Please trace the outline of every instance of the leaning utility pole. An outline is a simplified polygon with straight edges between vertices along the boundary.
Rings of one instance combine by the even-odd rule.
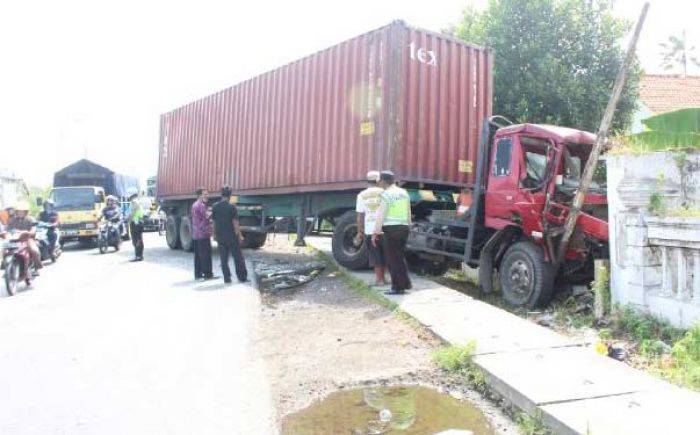
[[[558,267],[564,259],[567,247],[574,230],[579,213],[593,176],[601,151],[606,140],[614,113],[627,77],[629,67],[634,57],[635,49],[649,6],[649,2],[645,3],[629,44],[625,59],[619,71],[614,84],[613,91],[605,111],[597,133],[597,137],[583,172],[579,188],[575,196],[564,226],[564,231],[560,242],[555,265]]]

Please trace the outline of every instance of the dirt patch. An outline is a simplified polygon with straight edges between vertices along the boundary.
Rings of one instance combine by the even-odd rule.
[[[256,346],[262,354],[268,369],[272,394],[276,402],[278,422],[288,414],[298,411],[340,389],[366,385],[385,385],[408,384],[428,386],[451,393],[458,398],[473,401],[493,422],[499,433],[515,433],[514,424],[497,409],[478,394],[463,387],[453,378],[437,369],[431,359],[431,351],[442,344],[430,332],[401,320],[392,311],[369,301],[351,290],[337,271],[330,267],[311,282],[292,290],[262,294],[263,301]],[[262,250],[245,252],[249,262],[285,262],[300,264],[317,260],[307,248],[295,248],[285,235],[270,239]]]

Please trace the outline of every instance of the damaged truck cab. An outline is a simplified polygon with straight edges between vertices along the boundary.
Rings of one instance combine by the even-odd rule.
[[[553,294],[555,279],[574,281],[587,280],[592,274],[593,258],[607,256],[608,226],[605,187],[595,183],[590,187],[577,222],[575,233],[567,247],[563,261],[558,261],[556,255],[566,219],[583,170],[595,140],[594,134],[573,129],[547,125],[523,124],[502,126],[492,120],[485,123],[478,157],[476,178],[473,188],[462,195],[470,197],[468,210],[458,216],[456,212],[434,213],[425,220],[415,223],[409,245],[411,250],[435,262],[461,261],[472,267],[479,267],[479,285],[484,292],[491,292],[494,272],[497,276],[504,298],[510,305],[533,307],[546,304]]]

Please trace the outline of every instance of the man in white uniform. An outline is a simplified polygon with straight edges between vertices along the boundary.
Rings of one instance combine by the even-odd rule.
[[[377,220],[377,212],[379,208],[381,196],[383,189],[377,186],[381,174],[377,171],[368,171],[367,176],[369,187],[358,194],[356,206],[358,233],[355,245],[360,246],[363,242],[369,251],[369,263],[375,272],[375,286],[382,286],[386,284],[385,276],[386,266],[383,246],[381,242],[376,244],[372,243],[371,237],[375,232],[375,224]]]

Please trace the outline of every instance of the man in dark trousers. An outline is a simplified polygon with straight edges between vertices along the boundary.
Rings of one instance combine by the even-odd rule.
[[[191,226],[194,245],[194,270],[195,280],[200,279],[213,279],[211,251],[211,221],[208,215],[207,207],[208,191],[202,187],[196,190],[197,198],[191,209]]]
[[[212,214],[220,258],[222,271],[225,283],[231,283],[231,272],[229,266],[229,255],[233,256],[237,277],[239,282],[247,282],[247,272],[245,262],[241,250],[240,244],[244,240],[239,226],[237,209],[231,202],[231,189],[226,186],[221,189],[222,200],[214,205]]]
[[[138,193],[133,193],[129,198],[130,202],[129,221],[129,227],[132,244],[134,248],[134,258],[130,261],[134,262],[143,261],[143,253],[144,249],[143,236],[143,221],[144,215],[142,207],[139,201]]]
[[[411,223],[411,211],[410,198],[406,190],[399,187],[395,184],[395,175],[390,171],[381,171],[379,186],[385,189],[381,195],[379,209],[372,241],[377,246],[382,235],[385,257],[391,278],[391,290],[385,294],[402,294],[412,287],[405,258],[405,249],[409,234],[409,227]]]

